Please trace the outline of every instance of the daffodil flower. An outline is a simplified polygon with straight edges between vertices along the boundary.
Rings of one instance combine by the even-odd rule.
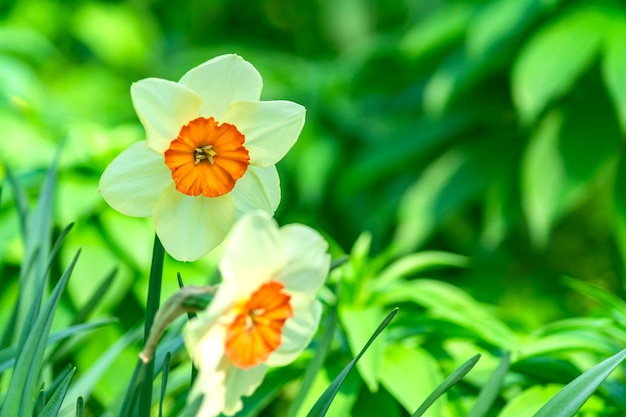
[[[122,153],[107,167],[100,180],[100,191],[104,199],[115,209],[129,216],[146,217],[152,216],[157,234],[168,253],[180,261],[195,261],[221,243],[237,218],[249,210],[261,209],[273,214],[280,201],[279,179],[275,165],[294,144],[304,124],[305,108],[290,101],[259,101],[262,87],[262,77],[251,64],[236,55],[223,55],[210,60],[190,70],[177,82],[154,78],[145,79],[133,84],[131,90],[133,104],[146,133],[146,140],[134,144]]]
[[[293,224],[279,228],[266,212],[257,211],[246,215],[237,222],[225,244],[224,252],[219,267],[223,280],[207,310],[189,323],[184,333],[187,349],[199,372],[189,397],[190,404],[199,396],[204,395],[198,416],[209,417],[221,414],[232,415],[242,408],[241,398],[252,394],[260,384],[269,366],[283,366],[294,360],[308,345],[319,324],[322,304],[313,298],[324,282],[329,270],[330,258],[327,252],[327,243],[317,232],[303,225]]]

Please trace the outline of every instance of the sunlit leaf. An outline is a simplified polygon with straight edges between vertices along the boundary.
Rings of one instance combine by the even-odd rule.
[[[325,416],[333,400],[349,373],[361,357],[379,335],[397,314],[398,309],[397,308],[387,315],[387,316],[375,331],[359,353],[342,371],[333,381],[316,402],[307,415],[307,417],[321,417]]]
[[[344,329],[352,354],[356,356],[363,345],[365,345],[374,331],[373,325],[380,322],[384,315],[378,306],[368,306],[356,307],[340,306],[339,313],[339,317]],[[383,340],[379,340],[372,344],[368,351],[360,360],[356,365],[361,376],[372,392],[376,391],[378,387],[378,381],[381,369],[385,345]]]
[[[435,390],[443,377],[438,363],[433,356],[422,348],[405,346],[401,344],[393,344],[386,349],[381,372],[381,382],[384,386],[408,412],[413,412],[424,399]],[[441,415],[441,406],[435,406],[432,412],[436,415]]]
[[[412,417],[420,417],[434,404],[436,400],[444,394],[453,386],[461,380],[476,364],[480,358],[480,354],[477,354],[465,362],[445,379],[429,396],[411,416]]]
[[[620,129],[611,106],[606,95],[598,94],[597,85],[591,82],[584,88],[580,88],[574,92],[562,110],[554,110],[547,114],[532,136],[522,161],[521,187],[523,208],[527,217],[532,242],[538,247],[545,247],[553,227],[563,215],[571,210],[585,198],[595,178],[603,172],[619,150],[621,139]],[[594,107],[587,106],[591,96],[595,102]],[[590,136],[596,139],[590,141]]]
[[[623,130],[626,131],[626,80],[624,76],[626,72],[626,16],[622,15],[622,18],[615,23],[611,31],[607,36],[605,48],[605,55],[603,61],[603,73],[605,81],[616,107]]]
[[[550,102],[566,94],[576,81],[590,66],[597,52],[609,19],[601,8],[583,7],[561,17],[543,28],[531,38],[522,50],[513,68],[512,79],[513,96],[522,120],[527,123],[533,122]]]
[[[622,362],[626,357],[626,349],[595,366],[578,377],[564,388],[555,396],[548,401],[535,415],[535,417],[573,417],[576,413],[595,391],[599,386]]]

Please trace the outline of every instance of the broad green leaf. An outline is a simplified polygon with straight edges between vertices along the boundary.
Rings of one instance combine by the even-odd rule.
[[[441,145],[455,136],[470,128],[475,121],[470,113],[458,111],[450,111],[438,118],[428,118],[416,120],[411,120],[408,126],[398,126],[394,124],[391,131],[385,134],[387,145],[383,146],[377,141],[361,149],[356,153],[357,157],[352,163],[343,167],[344,172],[339,179],[338,187],[342,193],[352,194],[358,190],[367,189],[380,181],[388,180],[404,173],[409,169],[413,169],[418,158],[422,157],[434,148]]]
[[[456,4],[451,6],[442,8],[427,18],[418,22],[417,24],[407,31],[400,43],[400,49],[406,55],[413,58],[421,58],[425,55],[435,53],[455,42],[459,41],[465,32],[467,28],[468,23],[472,18],[474,10],[470,7],[464,4]]]
[[[307,415],[307,417],[321,417],[325,416],[333,400],[349,373],[362,356],[378,336],[397,314],[398,309],[396,308],[389,313],[372,335],[363,348],[359,353],[341,372],[333,381],[318,399]]]
[[[379,290],[383,290],[394,281],[413,276],[419,273],[436,269],[455,267],[465,267],[469,264],[469,259],[463,256],[445,252],[435,251],[425,251],[407,255],[395,261],[378,274],[373,282],[375,289]]]
[[[62,293],[71,275],[80,252],[78,252],[72,262],[64,272],[34,323],[28,336],[18,347],[19,353],[10,383],[5,398],[10,400],[5,402],[2,408],[2,415],[8,417],[30,417],[32,413],[33,397],[41,370],[47,340],[56,307]]]
[[[381,296],[381,302],[393,305],[403,302],[413,302],[424,307],[428,310],[428,316],[442,319],[448,321],[476,334],[483,341],[508,350],[517,350],[519,346],[518,338],[507,326],[495,318],[492,310],[472,299],[469,295],[453,285],[444,282],[426,279],[419,279],[407,282],[397,283],[389,288]]]
[[[619,152],[619,157],[615,171],[615,176],[613,180],[613,202],[614,200],[612,217],[614,229],[614,235],[621,254],[622,262],[626,264],[626,152]]]
[[[487,3],[470,22],[466,42],[468,53],[471,57],[482,57],[492,51],[506,48],[514,38],[518,37],[540,14],[559,0],[496,0]]]
[[[507,175],[513,166],[516,150],[516,146],[502,146],[509,138],[498,135],[484,138],[470,146],[458,146],[445,153],[428,166],[415,183],[408,188],[402,197],[398,211],[398,223],[393,247],[401,253],[411,252],[420,247],[440,225],[453,214],[464,209],[468,203],[479,196],[498,175]],[[499,157],[494,160],[492,151],[496,148],[500,150]]]
[[[608,90],[611,95],[617,111],[622,127],[623,131],[626,131],[626,79],[624,75],[626,72],[626,17],[622,15],[622,19],[616,21],[606,39],[605,48],[605,55],[603,61],[603,73]]]
[[[565,360],[549,356],[535,356],[518,360],[511,365],[510,370],[512,371],[532,378],[540,383],[554,383],[567,384],[581,373],[580,369],[575,366],[570,362]]]
[[[512,75],[512,93],[522,121],[528,124],[533,123],[550,102],[565,95],[584,72],[588,69],[596,55],[609,19],[602,9],[589,6],[576,9],[570,13],[566,14],[542,28],[529,40],[520,53],[514,65]]]
[[[506,406],[502,410],[498,415],[498,417],[530,417],[539,410],[542,405],[556,394],[562,386],[554,384],[550,384],[546,385],[536,385],[527,389],[507,402]]]
[[[77,368],[72,368],[63,379],[61,383],[54,392],[46,404],[39,417],[56,417],[60,410],[63,401],[68,389],[71,380]]]
[[[620,129],[608,98],[602,94],[599,85],[589,82],[575,91],[561,110],[553,110],[543,120],[531,138],[522,161],[521,185],[522,203],[527,219],[533,244],[540,248],[545,247],[553,227],[563,215],[571,210],[584,199],[597,176],[603,174],[610,165],[620,147],[621,139]],[[595,103],[591,108],[588,104],[590,99]]]
[[[339,318],[347,338],[352,354],[356,356],[361,348],[368,340],[374,331],[373,324],[380,322],[383,317],[383,314],[378,306],[365,307],[340,306],[339,311]],[[375,392],[378,388],[378,381],[382,364],[384,351],[386,346],[381,339],[372,344],[368,351],[360,360],[356,365],[359,373],[367,385],[370,391]]]
[[[624,350],[600,363],[584,373],[569,384],[541,408],[535,415],[535,417],[573,417],[582,406],[593,394],[599,386],[622,362],[626,357],[626,348]]]
[[[436,400],[444,394],[453,386],[457,383],[473,368],[480,358],[481,354],[477,354],[468,360],[458,368],[443,381],[429,396],[411,416],[412,417],[420,417],[434,404]]]
[[[613,338],[587,330],[579,332],[564,332],[543,337],[539,337],[535,340],[525,342],[520,346],[518,350],[520,358],[524,358],[558,352],[583,351],[589,351],[601,354],[606,354],[618,348],[618,343]]]
[[[422,348],[405,346],[401,344],[393,344],[386,348],[380,378],[382,384],[405,409],[409,413],[417,409],[418,405],[434,391],[443,377],[437,360],[429,353]],[[441,403],[437,403],[431,411],[434,416],[442,414]]]
[[[499,365],[487,383],[481,390],[477,398],[473,407],[467,416],[468,417],[481,417],[485,416],[495,401],[502,386],[505,377],[509,369],[510,359],[510,354],[506,351]]]

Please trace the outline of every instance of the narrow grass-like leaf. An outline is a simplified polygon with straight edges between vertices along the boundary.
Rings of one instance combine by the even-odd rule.
[[[42,186],[35,208],[29,215],[26,224],[26,233],[24,237],[24,260],[29,267],[27,272],[20,269],[20,280],[19,307],[16,319],[16,332],[30,332],[31,327],[41,308],[43,294],[46,288],[46,282],[50,263],[49,259],[55,257],[50,255],[50,244],[52,236],[52,214],[56,180],[56,169],[60,154],[59,146]],[[61,242],[66,234],[62,233],[57,242]]]
[[[33,414],[34,416],[38,416],[40,414],[44,407],[45,403],[45,393],[44,389],[42,384],[42,386],[35,400],[33,408]]]
[[[307,415],[307,417],[324,417],[333,400],[349,373],[361,357],[367,350],[380,333],[384,330],[398,312],[398,308],[394,308],[381,323],[372,335],[358,355],[349,363],[322,394],[318,399]]]
[[[577,291],[582,294],[587,296],[609,307],[613,308],[620,314],[622,322],[626,324],[626,302],[609,291],[596,285],[569,277],[563,277],[562,282],[568,287]]]
[[[609,358],[585,372],[565,387],[536,413],[534,417],[573,417],[576,413],[595,391],[598,387],[620,364],[626,357],[626,348],[617,354]]]
[[[41,368],[47,340],[55,310],[61,295],[67,284],[78,258],[80,252],[79,250],[55,287],[28,336],[18,347],[19,354],[5,398],[10,400],[5,400],[2,410],[2,417],[31,417],[33,407],[33,394]]]
[[[54,392],[47,403],[39,416],[40,417],[56,417],[59,412],[65,396],[69,387],[70,382],[75,372],[76,368],[72,368],[63,379],[61,383]]]
[[[77,325],[58,331],[50,335],[47,342],[48,346],[52,344],[65,339],[71,336],[101,327],[107,324],[117,321],[115,318],[108,318],[96,322]],[[18,350],[16,347],[10,347],[0,351],[0,373],[11,367],[15,362],[16,357]]]
[[[510,363],[510,353],[506,351],[498,367],[487,383],[481,390],[472,409],[466,417],[484,417],[496,399],[505,377],[508,371]]]
[[[198,374],[198,370],[195,365],[191,361],[191,370],[190,385],[193,386]],[[184,283],[182,277],[180,273],[177,273],[177,278],[179,286],[181,289],[184,287]],[[196,312],[189,311],[187,314],[188,319],[191,320],[197,316]]]
[[[132,376],[120,410],[119,417],[130,417],[134,408],[135,408],[137,398],[145,377],[145,372],[146,364],[141,360],[139,358]]]
[[[76,405],[76,417],[85,417],[84,401],[82,396],[81,396],[77,398]]]
[[[181,417],[196,417],[199,409],[202,403],[203,397],[203,395],[200,395],[190,404],[187,405],[183,411],[183,413]]]
[[[140,336],[140,329],[137,328],[126,333],[102,354],[98,358],[95,363],[92,364],[87,371],[82,373],[76,380],[74,384],[70,387],[61,411],[62,416],[71,413],[74,404],[74,400],[80,396],[87,399],[104,373],[110,369],[113,362],[130,344],[137,341]]]
[[[29,211],[28,199],[24,190],[17,180],[12,170],[8,164],[4,163],[5,173],[12,190],[20,224],[20,230],[24,238],[26,235],[26,227]]]
[[[144,333],[144,342],[148,340],[151,328],[156,314],[159,308],[160,300],[163,267],[164,255],[165,251],[159,239],[155,234],[148,292],[146,310],[146,317]],[[150,410],[152,403],[152,386],[154,375],[154,361],[150,361],[145,366],[145,375],[140,393],[139,402],[139,414],[143,416],[150,415]]]
[[[49,385],[45,391],[45,398],[51,398],[52,394],[57,390],[62,383],[66,376],[71,372],[72,372],[75,367],[73,366],[68,366],[62,370]]]
[[[457,383],[473,368],[480,358],[481,354],[477,354],[469,359],[445,379],[426,399],[412,415],[412,417],[421,417],[431,405],[441,396]]]
[[[46,284],[46,278],[49,273],[53,262],[62,244],[73,225],[72,223],[62,230],[50,251],[46,265],[41,273],[38,282],[38,288],[30,290],[32,296],[31,303],[32,303],[22,326],[19,344],[21,345],[30,334],[37,319],[38,319],[42,303],[43,295]],[[20,284],[20,297],[17,304],[27,303],[28,298],[23,298],[22,294],[30,291]],[[37,248],[34,257],[32,258],[33,268],[38,267],[35,260],[39,254],[39,248]],[[18,309],[17,319],[19,319],[20,306]],[[34,275],[31,279],[35,279]]]
[[[325,329],[320,341],[315,347],[315,353],[304,374],[302,380],[299,385],[299,390],[295,397],[292,401],[287,413],[287,417],[295,417],[298,411],[305,399],[317,375],[322,369],[325,360],[331,345],[337,322],[336,310],[332,309],[330,314],[326,318],[323,328]]]
[[[349,257],[344,255],[345,256],[343,256],[332,261],[329,270],[331,271],[335,269],[349,261]]]
[[[163,416],[163,402],[165,398],[168,379],[170,366],[171,354],[170,352],[167,352],[164,359],[163,363],[162,374],[162,380],[160,396],[158,416],[161,417]]]

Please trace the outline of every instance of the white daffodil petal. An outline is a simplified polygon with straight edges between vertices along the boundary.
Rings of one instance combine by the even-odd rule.
[[[147,148],[144,140],[132,145],[114,159],[101,176],[99,184],[99,190],[106,202],[116,210],[129,216],[142,217],[149,217],[152,213],[152,207],[169,184],[173,183],[171,172],[163,162],[163,156]]]
[[[285,266],[285,259],[277,226],[268,213],[261,211],[254,211],[240,219],[235,225],[225,245],[223,255],[219,266],[224,282],[234,283],[237,287],[241,297],[247,296],[259,288],[262,284],[270,279]]]
[[[131,97],[138,116],[145,129],[148,147],[158,152],[164,152],[169,146],[170,142],[177,137],[182,127],[192,120],[198,117],[202,102],[201,97],[189,89],[175,82],[154,78],[148,78],[132,84],[131,89]]]
[[[286,321],[282,333],[282,342],[278,349],[271,354],[266,363],[271,366],[283,366],[294,361],[309,344],[318,327],[322,311],[322,307],[320,302],[298,294],[293,294],[290,302],[294,311],[294,316]],[[298,306],[303,304],[307,306],[304,308]]]
[[[275,166],[271,166],[264,168],[249,166],[243,177],[238,180],[230,194],[233,200],[235,206],[236,216],[239,217],[250,210],[261,209],[273,215],[280,202],[280,181],[278,173]]]
[[[226,392],[223,413],[228,416],[233,415],[241,409],[243,405],[240,397],[251,395],[262,382],[267,368],[263,363],[257,366],[246,370],[232,366],[227,374],[226,387]]]
[[[228,107],[222,121],[234,124],[245,137],[245,146],[249,152],[251,165],[264,167],[276,164],[291,148],[297,139],[303,127],[305,119],[305,108],[298,104],[287,101],[271,101],[257,102],[244,101],[234,103]]]
[[[223,369],[207,372],[200,369],[187,400],[187,404],[193,404],[198,396],[203,396],[201,405],[197,412],[196,416],[201,417],[215,417],[220,415],[224,407],[226,392],[226,383],[225,385],[226,373]]]
[[[234,221],[234,208],[232,199],[227,195],[214,198],[207,198],[203,196],[194,197],[183,194],[176,190],[173,183],[163,193],[154,207],[153,214],[155,229],[166,251],[174,258],[181,261],[194,261],[203,256],[222,242]]]
[[[286,290],[304,293],[312,297],[324,283],[328,274],[330,266],[330,256],[327,252],[328,244],[324,238],[316,231],[306,226],[298,224],[291,224],[281,228],[280,232],[287,258],[286,267],[275,277],[284,283]]]
[[[217,322],[217,317],[210,321],[203,321],[200,317],[190,321],[183,333],[185,344],[192,360],[198,369],[200,369],[204,372],[215,372],[220,365],[224,351],[224,341],[226,333],[226,328]]]
[[[260,74],[253,66],[238,55],[231,54],[216,57],[190,70],[180,79],[179,83],[194,91],[202,98],[202,105],[200,109],[200,115],[207,117],[213,117],[218,121],[223,122],[222,118],[226,110],[231,103],[246,100],[259,101],[262,88],[262,79]]]

